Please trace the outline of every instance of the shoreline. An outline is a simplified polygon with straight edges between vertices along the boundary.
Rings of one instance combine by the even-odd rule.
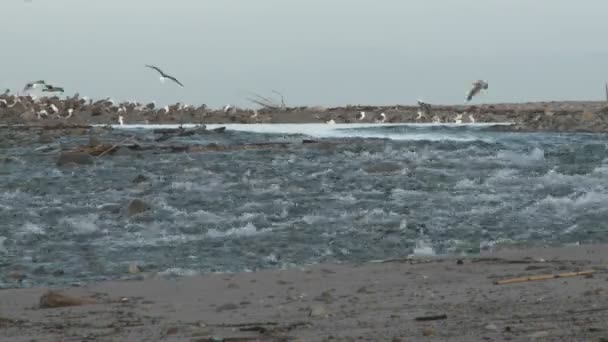
[[[500,130],[528,132],[540,131],[545,132],[570,132],[603,133],[608,132],[608,103],[604,101],[556,101],[512,103],[449,105],[432,105],[430,111],[419,114],[420,108],[415,105],[390,105],[382,106],[360,105],[349,105],[337,107],[308,106],[292,107],[266,107],[255,109],[231,107],[216,109],[211,109],[204,105],[197,107],[184,105],[179,103],[158,109],[153,103],[148,104],[136,103],[115,103],[111,100],[86,100],[75,96],[62,99],[57,97],[34,99],[28,96],[1,95],[0,100],[0,124],[7,125],[23,124],[30,125],[36,124],[47,125],[58,124],[81,125],[96,125],[118,124],[121,116],[125,124],[178,124],[187,122],[196,124],[267,123],[295,124],[300,123],[372,123],[486,123],[493,122],[514,124]],[[364,118],[359,119],[362,112],[366,112]]]
[[[401,341],[424,340],[434,341],[529,340],[580,340],[597,341],[608,336],[605,323],[608,319],[608,280],[607,276],[608,244],[596,244],[551,248],[513,248],[467,257],[425,257],[399,258],[359,264],[322,264],[288,269],[228,274],[211,274],[175,279],[142,276],[145,280],[104,282],[59,289],[59,293],[80,300],[79,305],[59,308],[40,308],[40,299],[48,289],[40,288],[0,290],[0,339],[15,341],[95,340],[100,341],[139,340],[188,341],[317,341],[324,340],[347,341],[356,340]],[[497,285],[497,280],[526,276],[567,273],[593,270],[592,275]]]

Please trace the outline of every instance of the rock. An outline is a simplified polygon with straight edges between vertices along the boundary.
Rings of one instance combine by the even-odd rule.
[[[89,147],[93,147],[101,145],[101,142],[98,136],[94,134],[90,134],[89,137]]]
[[[30,109],[30,110],[27,111],[22,113],[19,115],[20,119],[24,120],[25,121],[33,121],[38,119],[38,117],[34,111]]]
[[[549,336],[549,333],[546,331],[538,331],[540,332],[536,332],[529,335],[527,336],[533,339],[542,338]]]
[[[94,163],[93,157],[87,153],[79,152],[62,152],[57,162],[57,166],[67,166],[72,164],[79,165],[90,165]]]
[[[319,301],[327,304],[332,303],[334,300],[333,296],[332,296],[330,291],[324,291],[323,293],[313,299],[316,301]]]
[[[222,305],[217,308],[216,307],[216,312],[229,311],[238,309],[238,307],[237,305],[232,303],[227,303],[229,304]]]
[[[128,270],[129,274],[137,274],[141,273],[141,270],[139,266],[135,263],[131,263],[129,266]]]
[[[165,333],[165,335],[174,335],[178,333],[179,329],[176,327],[170,327],[170,329],[169,327]]]
[[[39,135],[38,142],[42,144],[49,144],[53,142],[54,141],[54,137],[49,134],[43,133]]]
[[[319,305],[315,305],[310,308],[309,315],[311,317],[326,317],[328,316],[328,312],[327,311],[323,306]]]
[[[427,337],[435,335],[435,333],[432,329],[428,328],[426,328],[422,330],[422,332],[423,336]]]
[[[489,324],[484,327],[485,330],[493,331],[497,331],[498,329],[498,327],[494,324]]]
[[[90,299],[73,297],[61,294],[57,292],[53,291],[49,291],[40,298],[39,305],[40,308],[53,308],[75,306],[80,306],[88,304],[93,304],[96,302],[94,300]]]
[[[146,176],[139,174],[132,180],[133,183],[138,184],[149,180],[148,179]]]
[[[12,271],[7,274],[7,277],[16,281],[22,282],[24,279],[28,277],[23,273],[19,271]]]
[[[140,199],[133,199],[129,204],[127,208],[127,214],[129,217],[137,215],[145,212],[151,209],[151,206],[142,200]]]

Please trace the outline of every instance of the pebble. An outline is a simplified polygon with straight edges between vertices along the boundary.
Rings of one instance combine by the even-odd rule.
[[[489,324],[484,327],[485,330],[493,331],[497,331],[498,329],[498,327],[494,324]]]
[[[326,317],[328,316],[328,312],[327,311],[323,306],[319,305],[315,305],[310,308],[309,315],[311,317]]]

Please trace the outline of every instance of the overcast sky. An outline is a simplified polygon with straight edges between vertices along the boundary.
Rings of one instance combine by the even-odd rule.
[[[268,95],[273,88],[285,93],[287,105],[412,104],[419,98],[434,103],[462,103],[471,82],[477,79],[488,79],[489,89],[477,102],[504,102],[550,100],[604,100],[604,82],[608,80],[608,19],[608,1],[604,0],[261,0],[33,0],[29,3],[22,0],[3,0],[0,27],[0,86],[18,91],[29,81],[44,79],[66,89],[66,95],[75,93],[96,98],[110,96],[117,100],[130,100],[206,104],[216,107],[226,104],[250,105],[245,99],[250,91]],[[144,64],[154,64],[175,76],[186,86],[182,89],[169,82],[161,85],[154,71],[144,68]]]

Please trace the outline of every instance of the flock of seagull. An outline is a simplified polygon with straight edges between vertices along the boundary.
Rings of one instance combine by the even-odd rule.
[[[45,109],[38,106],[34,112],[38,119],[47,117],[51,114],[56,114],[57,118],[69,119],[74,113],[74,107],[83,106],[87,104],[87,97],[81,99],[77,93],[71,100],[77,106],[65,106],[62,108],[63,114],[61,114],[57,104],[48,102]],[[108,105],[114,109],[109,111],[119,115],[118,120],[120,125],[123,125],[124,119],[123,114],[134,111],[154,110],[154,102],[147,105],[143,105],[136,102],[128,102],[119,106],[115,106],[113,101],[109,98],[93,103],[90,99],[88,105],[95,107],[98,105]],[[41,87],[43,92],[48,93],[55,94],[64,92],[64,88],[49,84],[42,80],[26,83],[23,91],[26,92]],[[478,80],[473,82],[472,86],[465,96],[465,103],[469,102],[478,94],[483,90],[488,90],[488,82],[484,80]],[[175,77],[166,73],[161,69],[153,65],[146,64],[145,67],[149,68],[158,72],[161,83],[163,83],[168,79],[183,88],[185,86]],[[431,114],[432,110],[431,105],[421,100],[418,100],[418,107],[419,107],[417,120],[421,120]],[[166,106],[159,111],[167,114],[171,111],[182,111],[188,109],[198,111],[191,106],[183,105],[179,104],[172,106]],[[19,103],[25,105],[19,96],[14,96],[13,103],[9,104],[5,98],[0,99],[0,107],[12,108]],[[388,120],[384,112],[372,120],[377,123],[382,123]],[[366,113],[362,111],[355,116],[358,121],[362,121],[366,119]],[[232,112],[233,107],[227,104],[223,109],[224,113]],[[456,123],[462,123],[462,113],[455,118]],[[442,122],[437,116],[433,116],[432,122],[437,123]],[[31,96],[27,96],[31,103],[36,103],[36,99]],[[325,122],[328,124],[335,124],[335,120],[331,119]],[[469,122],[476,122],[473,116],[469,115]],[[11,91],[7,89],[3,95],[7,97]],[[254,110],[253,118],[257,118],[257,111]]]

